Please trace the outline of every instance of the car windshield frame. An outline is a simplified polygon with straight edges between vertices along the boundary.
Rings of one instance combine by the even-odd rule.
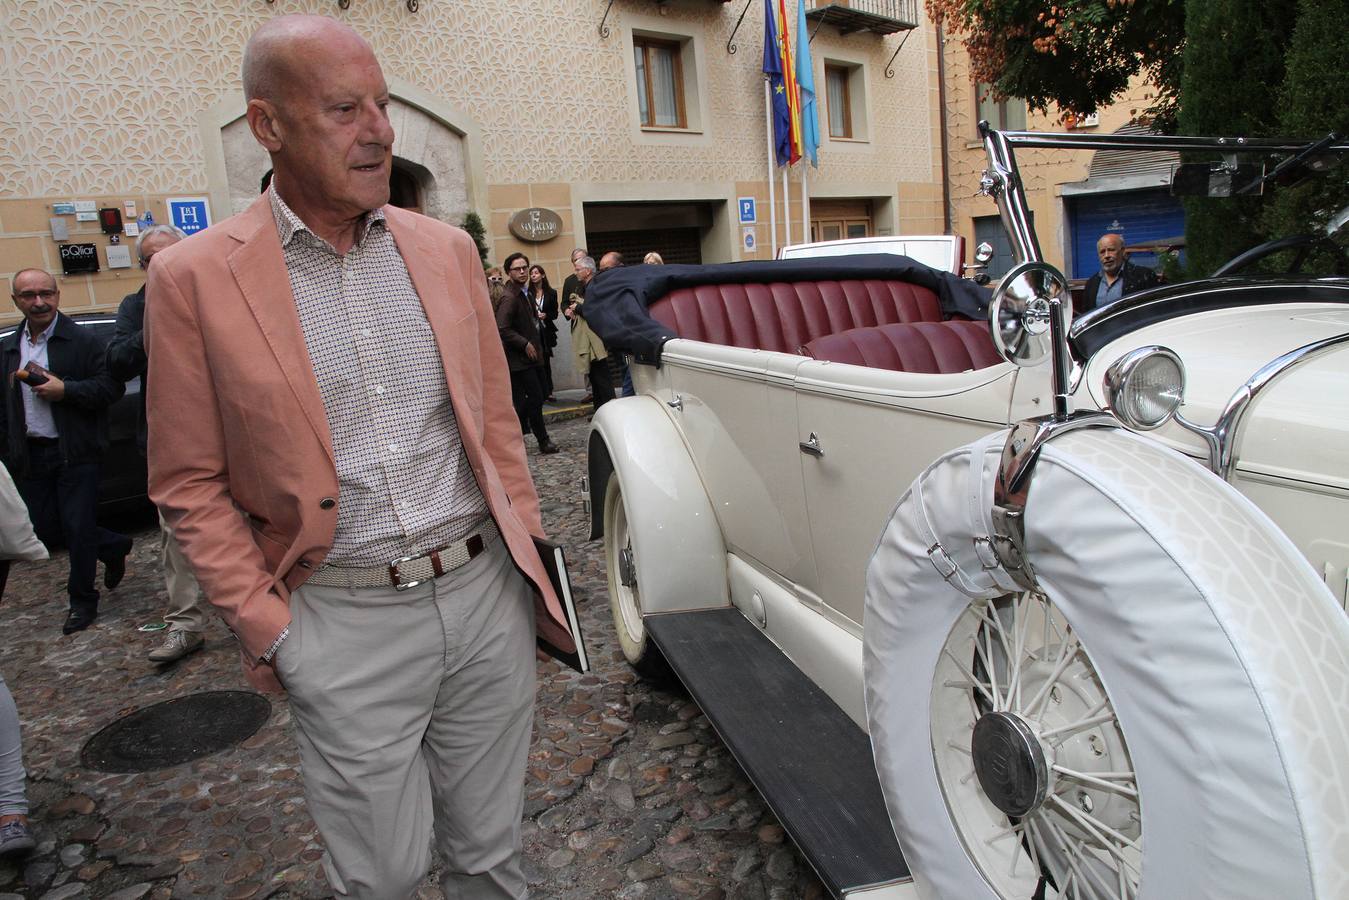
[[[1131,134],[1078,134],[1054,132],[1000,131],[981,120],[979,128],[988,163],[980,181],[980,192],[994,198],[1018,263],[1044,262],[1015,156],[1016,149],[1121,150],[1172,152],[1207,152],[1234,155],[1244,154],[1285,155],[1287,163],[1313,151],[1328,154],[1349,154],[1349,142],[1334,136],[1314,141],[1298,141],[1289,139]]]

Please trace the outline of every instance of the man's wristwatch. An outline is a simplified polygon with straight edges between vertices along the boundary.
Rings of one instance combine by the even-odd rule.
[[[280,647],[288,636],[290,627],[286,626],[270,646],[263,654],[261,658],[263,662],[270,664],[273,660]]]

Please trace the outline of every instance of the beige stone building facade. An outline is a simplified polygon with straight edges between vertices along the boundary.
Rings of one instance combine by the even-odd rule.
[[[762,58],[763,0],[481,0],[420,0],[414,13],[400,0],[286,0],[0,0],[0,39],[7,63],[0,128],[0,280],[29,265],[61,273],[60,244],[93,243],[101,268],[97,274],[60,276],[65,310],[111,309],[143,280],[137,266],[109,268],[110,237],[65,203],[167,222],[172,198],[206,198],[213,222],[239,211],[256,196],[268,161],[247,132],[238,72],[245,40],[267,18],[293,12],[323,13],[348,22],[373,43],[391,87],[396,132],[394,201],[458,225],[471,210],[483,219],[494,263],[518,248],[544,264],[557,285],[573,246],[630,251],[661,250],[671,261],[766,259],[771,255]],[[817,235],[927,233],[943,230],[936,34],[917,0],[812,1],[812,49],[821,114],[820,167],[809,172],[812,224]],[[825,7],[853,7],[914,24],[889,35],[818,20]],[[512,216],[534,206],[555,212],[561,224],[547,241],[523,242],[508,229]],[[791,218],[793,243],[803,238],[800,175],[793,171],[786,205],[776,174],[778,241],[785,241],[784,206]],[[757,200],[757,222],[739,222],[739,199]],[[66,242],[53,238],[53,218],[70,232]]]

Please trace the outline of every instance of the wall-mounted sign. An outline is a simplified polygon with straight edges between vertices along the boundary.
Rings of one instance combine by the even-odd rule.
[[[65,275],[95,273],[100,269],[96,245],[92,243],[85,244],[65,244],[60,246],[60,257],[63,271]]]
[[[93,222],[98,221],[98,215],[96,211],[79,211],[75,214],[77,222]]]
[[[78,201],[74,201],[74,208],[77,213],[85,213],[96,212],[97,208],[95,201]]]
[[[208,227],[211,223],[208,198],[202,197],[192,198],[171,198],[167,202],[171,224],[175,225],[185,232],[189,236]]]
[[[53,204],[53,213],[56,215],[74,215],[76,211],[74,202],[58,202]]]
[[[109,207],[99,209],[99,219],[102,231],[106,234],[111,235],[117,235],[122,231],[123,225],[121,210],[115,207]]]
[[[543,208],[528,208],[517,213],[509,220],[508,227],[512,235],[523,241],[535,243],[547,242],[562,233],[562,219],[556,212]]]
[[[756,253],[757,245],[756,227],[749,226],[742,229],[742,240],[745,253]]]
[[[109,269],[126,268],[131,268],[131,263],[130,246],[119,244],[116,244],[107,246],[106,253]]]
[[[58,241],[65,241],[69,240],[69,226],[65,219],[58,217],[53,217],[49,219],[52,239]]]
[[[752,197],[740,197],[738,200],[739,220],[740,224],[755,224],[757,220],[756,215],[756,200]]]

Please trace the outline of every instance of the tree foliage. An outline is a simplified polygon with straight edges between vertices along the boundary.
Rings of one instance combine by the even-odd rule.
[[[995,99],[1022,98],[1032,110],[1048,113],[1053,106],[1063,115],[1086,115],[1109,103],[1125,90],[1134,76],[1143,75],[1157,90],[1148,116],[1164,123],[1173,121],[1180,87],[1186,6],[1184,0],[1056,0],[1047,5],[1041,0],[925,0],[929,15],[963,43],[969,53],[973,79],[990,85]]]
[[[486,233],[484,225],[479,215],[473,211],[469,211],[465,215],[461,226],[475,242],[484,269],[488,268],[489,251],[486,242]]]
[[[1285,57],[1297,16],[1298,0],[1187,0],[1187,38],[1178,122],[1180,133],[1195,135],[1271,136],[1280,130],[1278,98],[1285,71]],[[1195,275],[1207,275],[1233,256],[1268,239],[1261,224],[1264,201],[1256,196],[1223,199],[1189,198],[1186,202],[1187,269]]]
[[[1278,124],[1284,134],[1317,139],[1334,130],[1343,138],[1349,135],[1349,97],[1343,89],[1344,76],[1349,70],[1349,29],[1344,28],[1344,0],[1302,0],[1286,58],[1286,72],[1277,96]],[[1323,229],[1331,216],[1349,204],[1349,163],[1343,163],[1327,177],[1316,178],[1282,192],[1267,209],[1261,224],[1267,234],[1282,235]],[[1332,271],[1332,267],[1321,266],[1320,271]],[[1340,235],[1340,246],[1349,242]]]

